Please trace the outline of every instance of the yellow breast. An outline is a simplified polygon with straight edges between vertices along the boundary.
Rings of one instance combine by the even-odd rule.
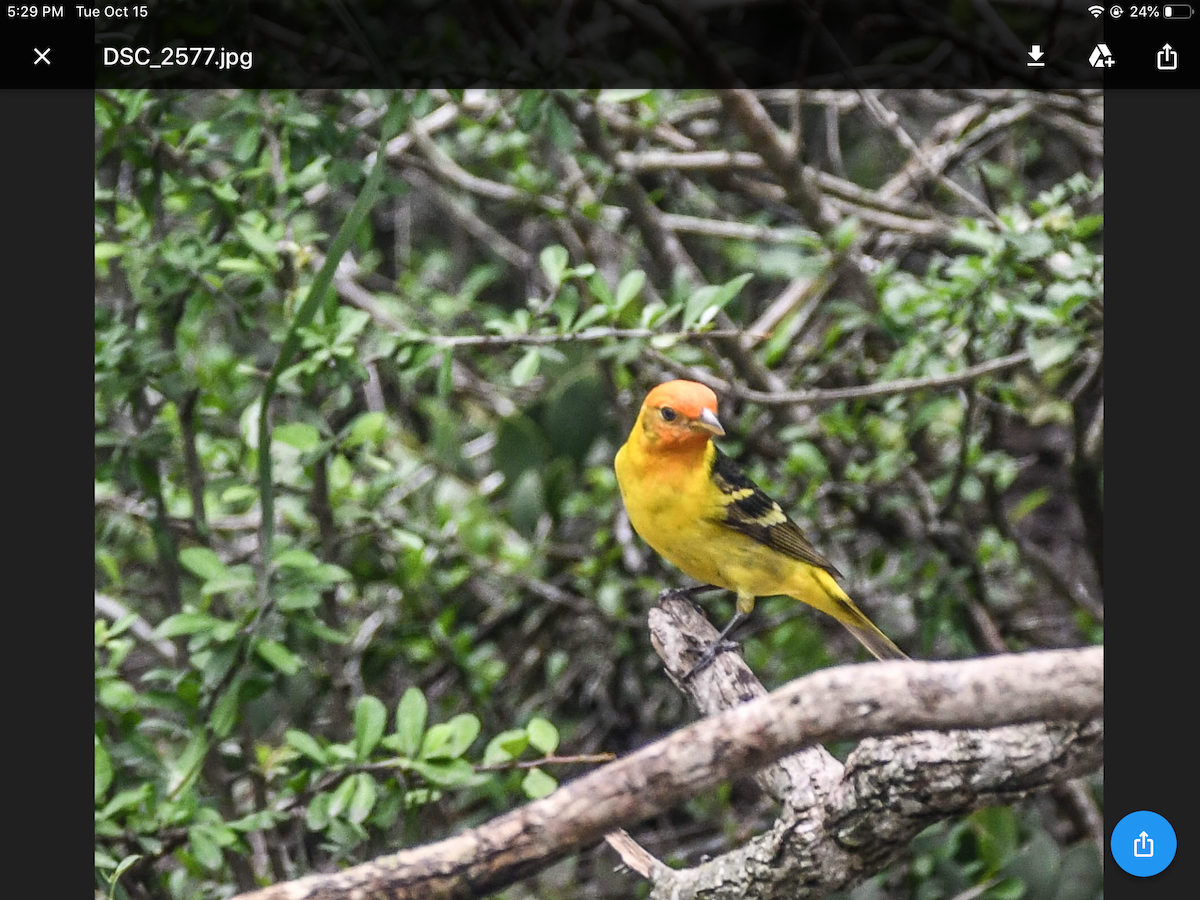
[[[650,458],[628,442],[617,454],[614,467],[631,525],[641,538],[663,557],[697,581],[731,589],[737,589],[724,571],[728,562],[719,551],[726,529],[715,521],[719,511],[713,508],[709,466],[703,458],[685,464],[680,460]]]

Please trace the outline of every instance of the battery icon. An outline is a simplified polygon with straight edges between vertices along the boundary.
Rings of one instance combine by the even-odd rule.
[[[1165,5],[1163,8],[1163,14],[1164,18],[1173,19],[1188,19],[1192,17],[1193,13],[1193,9],[1190,5],[1184,4],[1176,4],[1172,5]]]

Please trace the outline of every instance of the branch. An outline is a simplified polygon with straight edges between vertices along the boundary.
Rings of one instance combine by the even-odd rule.
[[[534,256],[511,241],[490,224],[478,216],[436,181],[415,167],[408,167],[403,174],[405,180],[425,193],[461,228],[477,240],[496,256],[518,270],[538,280],[546,290],[550,288],[548,281],[537,265]]]
[[[649,864],[623,841],[607,838],[628,865],[655,885],[651,898],[683,900],[694,897],[729,896],[758,900],[823,896],[855,886],[897,857],[920,830],[939,820],[988,805],[1006,802],[1095,770],[1101,763],[1103,727],[1101,718],[947,732],[924,731],[882,740],[866,738],[851,754],[844,767],[817,746],[761,769],[754,778],[761,788],[784,806],[775,827],[738,848],[692,869],[675,870]],[[693,664],[697,647],[707,646],[717,633],[691,602],[666,598],[650,615],[653,640],[672,678],[686,690],[701,713],[711,714],[765,692],[738,655],[726,654],[686,683],[678,677]],[[1051,653],[1089,666],[1101,664],[1102,648]],[[993,662],[1026,664],[1035,655],[1004,655],[991,658]]]
[[[982,376],[1017,366],[1027,362],[1029,358],[1028,351],[1021,351],[944,375],[897,379],[870,385],[831,389],[819,389],[763,394],[757,391],[743,390],[738,393],[743,399],[772,404],[797,403],[829,403],[841,400],[871,398],[955,385],[971,381]]]
[[[772,120],[753,92],[746,90],[722,91],[719,95],[722,105],[760,155],[767,167],[776,177],[785,191],[788,202],[797,209],[808,225],[826,236],[838,223],[826,207],[810,171],[806,171],[796,155],[796,148],[788,146],[786,141],[779,136]]]
[[[636,339],[649,338],[670,339],[683,341],[716,338],[743,338],[761,339],[770,335],[734,328],[703,331],[691,330],[675,332],[662,332],[646,328],[612,328],[600,327],[565,333],[526,333],[510,335],[423,335],[403,334],[399,336],[404,343],[424,343],[442,347],[480,346],[493,348],[519,345],[546,345],[559,343],[600,341],[610,339]]]
[[[129,629],[137,638],[150,647],[161,657],[170,664],[176,663],[178,655],[177,648],[168,640],[155,638],[153,627],[140,616],[132,612],[118,600],[113,597],[94,591],[94,607],[97,614],[111,620],[116,623],[128,616],[132,616]]]
[[[900,733],[921,728],[986,727],[1034,721],[1087,721],[1099,716],[1103,701],[1102,647],[1077,651],[1051,651],[956,662],[894,662],[847,666],[819,671],[713,717],[707,718],[569,783],[547,797],[437,843],[405,850],[334,874],[312,876],[242,896],[244,900],[327,900],[352,896],[385,898],[478,897],[531,875],[571,852],[595,843],[614,830],[658,814],[734,776],[756,770],[786,755],[818,743]],[[729,664],[728,654],[700,674],[706,684]],[[851,798],[841,792],[847,828],[857,827]]]
[[[916,392],[921,390],[953,386],[972,381],[980,377],[1021,365],[1029,360],[1029,353],[1024,350],[943,375],[904,378],[871,384],[841,388],[767,392],[745,388],[702,371],[692,370],[688,376],[707,384],[719,393],[726,393],[748,401],[769,405],[787,405],[798,404],[821,405],[846,400],[864,399]]]

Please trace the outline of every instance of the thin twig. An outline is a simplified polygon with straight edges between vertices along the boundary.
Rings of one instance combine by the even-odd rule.
[[[116,622],[129,615],[133,616],[129,629],[135,636],[162,657],[167,662],[173,664],[177,662],[178,652],[174,644],[168,640],[155,638],[153,627],[140,616],[130,610],[116,598],[94,591],[94,607],[97,614]]]
[[[549,754],[539,759],[529,760],[512,760],[501,763],[474,766],[475,772],[491,772],[530,769],[550,765],[578,765],[607,763],[616,759],[616,754],[608,752],[593,754],[584,754],[568,756],[560,756]]]
[[[749,337],[755,339],[761,339],[770,335],[737,329],[717,329],[706,331],[690,330],[674,332],[662,332],[646,328],[590,328],[581,332],[554,334],[480,335],[401,335],[401,340],[406,343],[424,343],[442,347],[454,347],[473,346],[495,348],[522,345],[550,345],[560,343],[601,341],[611,339],[636,339],[655,338],[687,341],[700,339]]]
[[[875,398],[963,384],[984,376],[1015,367],[1029,361],[1028,351],[1022,351],[942,375],[898,379],[874,384],[842,388],[805,390],[768,393],[743,388],[736,385],[727,385],[728,390],[741,399],[770,405],[785,404],[824,404],[847,400]]]

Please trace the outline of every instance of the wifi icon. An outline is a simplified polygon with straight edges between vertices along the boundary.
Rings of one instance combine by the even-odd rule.
[[[1105,8],[1100,5],[1094,5],[1087,8],[1094,18],[1099,18],[1103,13]]]

